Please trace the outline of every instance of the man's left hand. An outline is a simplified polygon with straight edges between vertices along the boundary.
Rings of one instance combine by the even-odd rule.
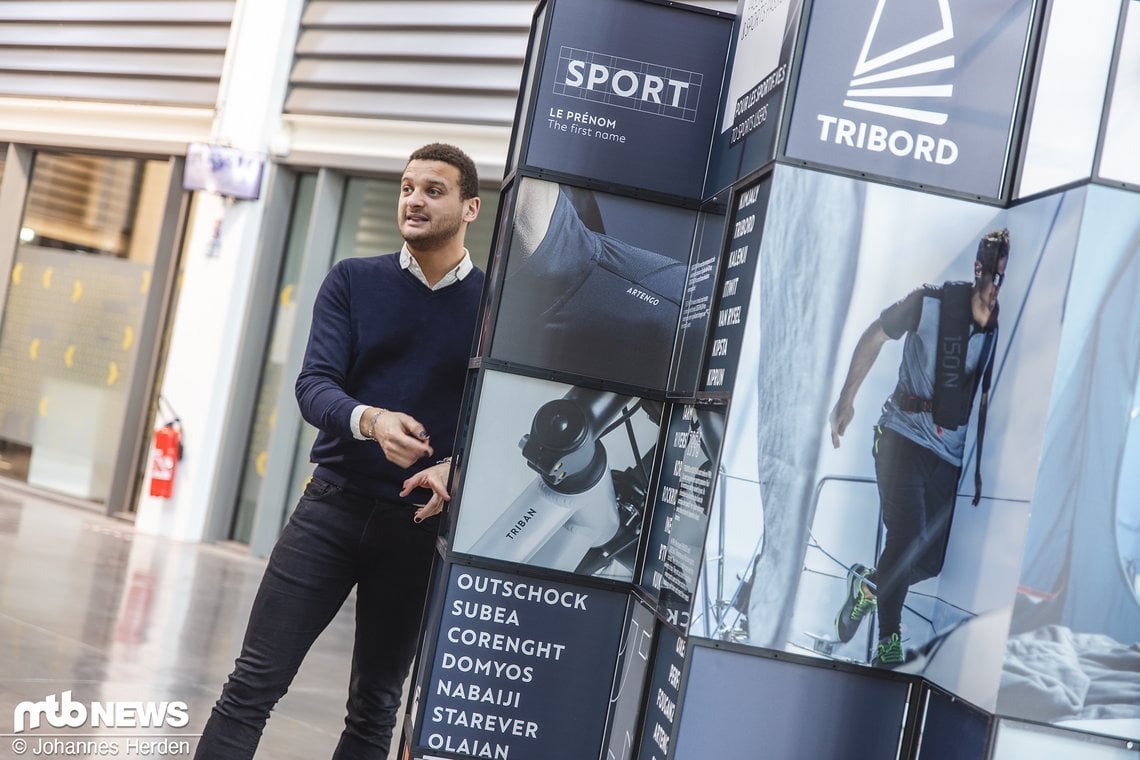
[[[414,521],[418,523],[441,512],[445,503],[451,500],[446,487],[450,468],[450,462],[442,462],[419,472],[405,480],[400,495],[405,497],[418,488],[426,488],[432,490],[432,496],[426,504],[420,505],[414,515]]]

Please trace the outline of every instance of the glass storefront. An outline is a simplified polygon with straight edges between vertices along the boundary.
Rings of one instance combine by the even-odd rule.
[[[270,437],[275,426],[275,406],[278,392],[281,388],[290,337],[296,328],[298,312],[294,295],[298,286],[305,243],[308,236],[310,217],[308,211],[312,206],[316,183],[316,175],[304,175],[298,182],[287,246],[274,314],[272,334],[265,355],[260,386],[242,480],[230,538],[245,543],[249,540],[261,486],[266,473]]]
[[[333,251],[305,251],[309,234],[309,210],[313,207],[317,181],[315,175],[306,175],[299,180],[270,342],[266,354],[253,426],[230,538],[245,543],[249,542],[267,468],[270,446],[275,426],[275,411],[281,393],[293,394],[294,367],[286,367],[287,349],[296,330],[308,331],[310,313],[300,314],[292,295],[300,285],[302,262],[306,256],[326,256],[328,263],[325,270],[341,259],[384,254],[399,250],[402,244],[395,218],[399,184],[397,180],[352,178],[346,182]],[[467,231],[467,247],[476,266],[486,269],[499,199],[498,191],[481,190],[482,205],[478,219]],[[303,422],[291,452],[289,503],[284,506],[286,518],[312,469],[307,456],[317,431]]]
[[[94,502],[107,501],[130,393],[129,380],[139,359],[138,337],[142,331],[171,170],[167,161],[43,152],[35,155],[0,332],[0,476]]]

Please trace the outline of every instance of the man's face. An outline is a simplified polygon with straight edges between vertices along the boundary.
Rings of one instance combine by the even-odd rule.
[[[1002,258],[997,261],[995,271],[983,269],[979,261],[976,265],[976,288],[983,304],[991,311],[997,306],[1000,289],[1004,282],[1007,258]]]
[[[462,199],[459,187],[460,173],[458,168],[442,161],[412,160],[407,166],[402,177],[398,207],[398,225],[401,235],[414,250],[430,250],[443,247],[464,233],[464,223],[474,220],[478,208],[477,199]]]

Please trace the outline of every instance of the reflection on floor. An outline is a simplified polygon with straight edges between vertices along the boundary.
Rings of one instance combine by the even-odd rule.
[[[27,482],[29,468],[31,448],[0,437],[0,476],[22,482]]]
[[[232,668],[264,562],[225,548],[168,541],[134,534],[131,525],[79,508],[42,499],[0,484],[0,758],[12,757],[12,743],[25,736],[30,750],[49,732],[63,740],[105,739],[119,743],[118,756],[130,756],[123,735],[129,733],[187,741],[191,751],[166,757],[189,757],[223,681]],[[352,597],[312,649],[287,696],[277,705],[268,725],[257,757],[275,760],[313,760],[332,755],[342,726],[352,639]],[[68,690],[73,702],[184,702],[188,707],[188,725],[161,729],[53,728],[45,720],[39,730],[14,737],[16,706],[23,701],[40,702],[53,695],[62,702]]]

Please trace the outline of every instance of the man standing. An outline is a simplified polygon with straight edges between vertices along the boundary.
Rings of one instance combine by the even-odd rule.
[[[303,417],[320,430],[310,453],[316,470],[269,559],[251,614],[241,653],[206,726],[196,757],[205,760],[234,760],[253,757],[269,712],[286,690],[314,640],[336,614],[354,585],[357,592],[356,631],[345,728],[333,757],[337,760],[387,758],[405,679],[413,658],[427,589],[440,511],[449,497],[446,485],[484,277],[472,264],[464,244],[466,230],[480,210],[476,169],[470,158],[454,146],[435,143],[413,152],[401,178],[397,222],[405,244],[398,254],[343,260],[331,268],[316,297],[309,340],[295,391]]]
[[[875,570],[856,563],[849,571],[847,597],[836,618],[836,635],[843,642],[851,640],[863,618],[878,608],[879,640],[873,663],[890,668],[905,661],[901,638],[901,615],[907,591],[915,583],[938,575],[942,568],[959,479],[969,418],[977,390],[981,387],[974,505],[980,497],[980,459],[997,332],[999,290],[1004,280],[1009,251],[1009,232],[1004,229],[987,233],[978,244],[973,281],[921,287],[888,308],[863,332],[856,346],[844,385],[830,416],[831,438],[836,448],[854,414],[853,400],[886,341],[905,336],[896,389],[886,400],[874,434],[875,469],[886,539]]]

